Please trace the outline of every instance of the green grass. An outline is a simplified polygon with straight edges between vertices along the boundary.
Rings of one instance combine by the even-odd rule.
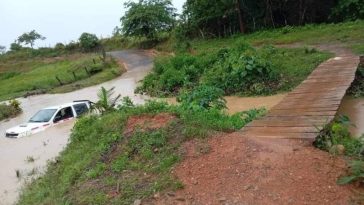
[[[35,92],[39,90],[43,90],[47,92],[66,92],[107,81],[121,74],[123,71],[115,61],[109,59],[107,64],[102,64],[98,58],[98,55],[80,55],[43,59],[45,58],[37,58],[30,60],[15,60],[13,59],[0,63],[0,100],[4,100],[22,96],[29,92]],[[89,76],[84,69],[85,65],[89,70],[96,69],[102,69],[102,71]],[[63,85],[60,84],[56,78],[56,76],[60,79]],[[72,71],[76,73],[76,78],[73,77]],[[93,63],[93,59],[96,59],[96,64]]]
[[[142,81],[142,85],[137,88],[137,92],[143,93],[147,93],[148,95],[161,97],[178,95],[180,90],[189,89],[202,84],[208,84],[223,89],[226,95],[268,95],[290,91],[298,85],[322,62],[334,55],[326,52],[320,52],[314,49],[302,48],[279,48],[271,46],[249,50],[240,50],[239,45],[244,45],[243,42],[237,41],[222,47],[214,47],[203,49],[196,54],[182,53],[178,53],[172,57],[160,57],[156,59],[153,71]],[[247,64],[251,60],[240,60],[242,56],[248,56],[248,58],[253,60],[253,68],[247,75],[242,76],[243,72],[247,71]],[[228,48],[229,57],[221,57],[221,52],[225,52],[223,48]],[[258,73],[260,69],[266,69],[267,71]]]
[[[211,39],[205,40],[197,39],[190,41],[191,48],[197,52],[203,51],[207,51],[231,45],[239,41],[245,41],[255,46],[271,44],[276,45],[298,43],[303,45],[312,44],[343,44],[343,45],[353,49],[357,53],[363,53],[364,33],[364,20],[359,20],[354,22],[348,22],[333,24],[329,24],[309,25],[297,27],[286,27],[282,28],[265,30],[243,35],[237,35],[232,37],[217,39]],[[176,42],[173,38],[157,46],[157,49],[167,51],[175,51],[178,46],[184,42]]]
[[[217,110],[197,110],[191,111],[175,106],[170,106],[165,103],[150,102],[145,105],[128,108],[124,107],[100,117],[88,116],[81,118],[76,124],[72,132],[69,145],[54,162],[49,164],[47,172],[40,178],[29,185],[23,190],[18,204],[104,204],[132,204],[134,200],[147,198],[160,191],[175,190],[184,186],[171,174],[172,167],[184,157],[180,147],[184,141],[195,138],[205,138],[216,132],[229,132],[239,129],[255,118],[263,114],[265,110],[254,110],[229,116]],[[124,133],[127,120],[132,116],[152,116],[159,113],[168,113],[177,117],[162,128],[144,131],[138,129],[131,133]]]

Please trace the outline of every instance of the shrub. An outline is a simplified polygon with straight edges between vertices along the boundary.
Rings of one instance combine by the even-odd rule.
[[[349,94],[354,96],[355,97],[360,97],[364,96],[364,67],[359,67],[356,73],[355,79],[348,90],[348,92]]]
[[[79,39],[81,48],[85,51],[89,51],[93,50],[99,45],[99,41],[96,35],[94,34],[86,33],[82,33]]]
[[[64,50],[65,49],[65,45],[62,43],[57,43],[54,48],[57,50]]]
[[[183,92],[177,99],[177,101],[181,103],[181,106],[185,108],[194,110],[199,109],[209,109],[214,108],[220,110],[226,108],[226,101],[223,97],[224,93],[221,89],[214,87],[203,85],[194,89],[190,92]]]
[[[363,0],[339,0],[337,5],[332,11],[332,13],[330,17],[333,21],[337,22],[346,21],[354,21],[360,19],[364,19],[364,4]]]
[[[14,100],[9,101],[9,103],[8,104],[2,103],[0,105],[0,120],[1,120],[13,117],[22,112],[22,110],[20,106],[20,102],[14,99]]]
[[[272,64],[259,55],[256,50],[244,45],[240,47],[232,49],[221,49],[218,53],[219,60],[214,64],[212,68],[208,70],[201,80],[204,84],[216,86],[224,90],[226,94],[235,94],[239,93],[244,94],[251,94],[255,95],[268,94],[278,87],[278,75],[274,71]]]
[[[259,95],[273,92],[279,88],[279,77],[275,71],[274,66],[268,61],[264,59],[265,55],[270,55],[274,54],[264,50],[258,52],[247,44],[242,44],[229,49],[221,49],[217,52],[203,53],[196,56],[184,53],[173,57],[164,57],[156,59],[153,71],[142,81],[142,85],[137,88],[136,92],[141,93],[146,93],[153,96],[169,96],[177,95],[181,89],[188,90],[199,85],[206,85],[219,88],[223,90],[225,94],[248,94]]]

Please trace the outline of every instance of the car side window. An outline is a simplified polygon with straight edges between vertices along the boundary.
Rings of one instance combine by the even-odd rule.
[[[71,107],[66,107],[64,108],[59,111],[58,112],[54,118],[54,121],[55,123],[68,118],[74,117],[73,112]]]
[[[77,104],[73,105],[73,107],[78,117],[79,116],[83,114],[88,111],[88,108],[86,104],[84,103],[79,103],[81,104]]]

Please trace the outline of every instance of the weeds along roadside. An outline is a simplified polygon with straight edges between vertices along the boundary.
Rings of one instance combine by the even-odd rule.
[[[331,154],[337,156],[344,156],[347,161],[348,167],[349,169],[347,175],[342,177],[338,179],[337,183],[341,185],[352,183],[354,183],[359,187],[363,186],[364,180],[364,134],[361,136],[352,136],[349,131],[349,126],[356,126],[351,123],[349,118],[345,116],[340,115],[331,123],[325,126],[322,130],[314,143],[315,146],[323,150],[327,151]]]
[[[76,124],[72,132],[69,144],[59,157],[48,165],[48,170],[45,175],[33,182],[24,189],[20,198],[19,204],[40,204],[50,202],[57,204],[132,204],[135,200],[146,198],[161,191],[175,190],[184,186],[172,174],[173,166],[183,158],[184,154],[181,144],[188,140],[195,139],[205,143],[198,148],[202,154],[208,152],[208,144],[203,140],[210,136],[223,132],[232,132],[239,129],[255,118],[264,115],[265,109],[250,110],[230,116],[224,113],[221,91],[216,88],[201,88],[193,91],[190,98],[182,97],[180,105],[172,106],[163,102],[151,101],[141,106],[134,106],[128,98],[123,98],[121,106],[114,109],[104,109],[103,115],[99,116],[92,115],[81,118]],[[113,97],[108,100],[104,97],[101,101],[112,102]],[[103,93],[107,93],[110,91],[105,89]]]
[[[164,56],[156,58],[152,72],[145,77],[141,85],[137,88],[136,92],[159,97],[169,97],[178,95],[181,91],[190,90],[201,85],[213,86],[222,89],[225,95],[244,95],[242,96],[270,95],[291,90],[303,81],[317,65],[329,58],[332,54],[320,52],[314,49],[300,48],[278,48],[269,45],[259,48],[254,48],[244,41],[238,41],[232,46],[213,50],[201,51],[199,53],[179,52],[174,56]]]

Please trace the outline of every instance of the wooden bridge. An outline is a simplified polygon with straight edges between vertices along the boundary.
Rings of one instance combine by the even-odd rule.
[[[318,134],[320,128],[332,121],[336,114],[347,89],[349,88],[355,77],[355,73],[359,63],[359,57],[351,54],[342,54],[334,58],[332,58],[318,66],[309,76],[309,77],[290,93],[278,104],[269,111],[265,117],[254,121],[242,129],[243,134],[253,137],[280,138],[315,139]]]

